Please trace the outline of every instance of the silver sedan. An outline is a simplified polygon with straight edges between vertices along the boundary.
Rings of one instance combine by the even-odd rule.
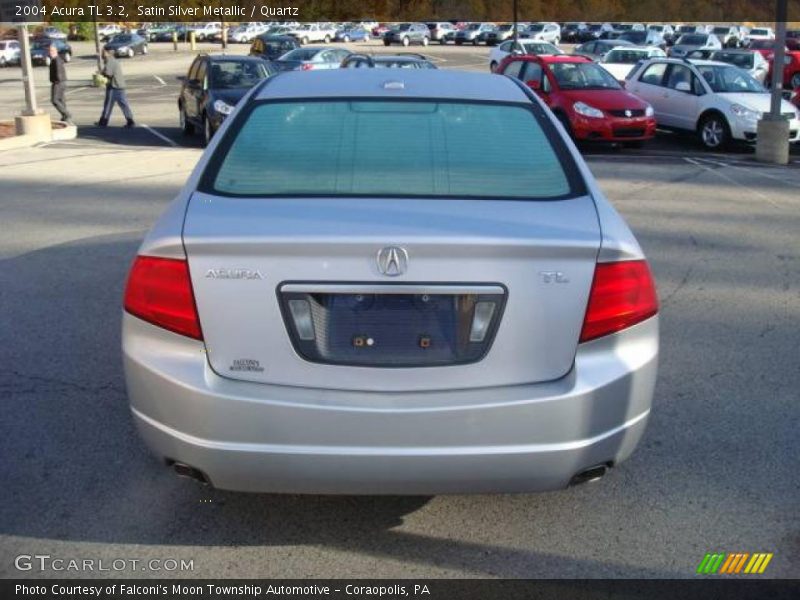
[[[602,193],[577,151],[548,109],[518,81],[497,75],[438,70],[343,69],[316,73],[285,73],[267,80],[240,102],[212,141],[181,192],[147,235],[132,266],[125,292],[122,345],[128,394],[135,422],[148,445],[177,472],[225,489],[257,492],[399,494],[526,492],[557,489],[599,478],[630,455],[643,434],[651,409],[658,359],[658,301],[648,264],[632,233]]]

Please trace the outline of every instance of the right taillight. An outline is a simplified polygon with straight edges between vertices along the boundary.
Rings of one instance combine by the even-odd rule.
[[[646,261],[641,260],[607,263],[597,263],[584,322],[579,342],[585,342],[625,329],[658,313],[658,301],[653,279]]]
[[[124,307],[127,312],[148,322],[171,331],[199,340],[203,339],[193,293],[187,260],[143,256],[137,256],[129,274],[124,297]]]

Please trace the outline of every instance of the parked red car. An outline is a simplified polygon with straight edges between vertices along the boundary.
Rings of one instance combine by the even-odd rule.
[[[514,77],[522,81],[539,96],[576,140],[611,142],[620,142],[632,145],[639,145],[655,136],[656,124],[652,107],[645,101],[624,89],[609,72],[589,59],[581,56],[553,55],[546,56],[520,55],[510,55],[501,62],[497,73]]]
[[[800,88],[800,51],[786,51],[785,62],[783,73],[783,87],[791,89]],[[772,73],[774,62],[774,57],[769,58],[769,69],[767,77],[767,82],[771,81]]]
[[[385,23],[381,23],[373,28],[371,32],[372,37],[377,38],[382,38],[385,33],[389,30],[389,25]]]

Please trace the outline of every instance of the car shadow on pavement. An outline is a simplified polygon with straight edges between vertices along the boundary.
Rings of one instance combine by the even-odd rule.
[[[100,127],[95,125],[79,126],[78,138],[84,140],[116,145],[147,147],[169,147],[173,144],[182,147],[202,147],[201,136],[183,136],[178,127],[155,127],[147,128],[139,124],[131,129],[124,127],[124,120],[120,114],[112,116],[112,122],[106,127]],[[171,140],[172,144],[165,139]]]
[[[444,525],[429,534],[404,529],[407,519],[433,501],[430,497],[354,497],[245,494],[214,490],[177,477],[146,450],[135,431],[124,388],[120,350],[121,299],[126,275],[144,232],[134,231],[51,246],[0,261],[0,355],[0,389],[4,398],[0,426],[0,478],[4,482],[0,496],[0,535],[31,539],[30,543],[13,542],[17,551],[40,552],[48,540],[116,544],[257,547],[313,546],[479,576],[528,577],[533,573],[573,573],[576,577],[612,571],[631,577],[671,577],[675,573],[643,567],[607,564],[600,560],[573,558],[541,550],[548,545],[532,538],[531,549],[502,546],[502,542],[468,539],[458,522]],[[534,503],[557,504],[562,492],[529,496]],[[479,502],[496,514],[494,496],[477,496],[456,502]],[[608,413],[591,417],[606,420]]]

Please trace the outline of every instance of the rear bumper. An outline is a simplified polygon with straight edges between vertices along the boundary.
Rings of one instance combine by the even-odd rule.
[[[658,327],[657,316],[626,331],[580,346],[573,370],[562,379],[544,384],[406,394],[333,391],[241,382],[220,377],[209,368],[202,343],[164,331],[126,314],[123,321],[123,351],[127,386],[134,418],[146,443],[161,457],[187,464],[204,472],[215,487],[240,491],[342,494],[421,494],[540,491],[563,488],[578,471],[602,463],[616,464],[628,457],[642,436],[649,413],[657,371]]]

